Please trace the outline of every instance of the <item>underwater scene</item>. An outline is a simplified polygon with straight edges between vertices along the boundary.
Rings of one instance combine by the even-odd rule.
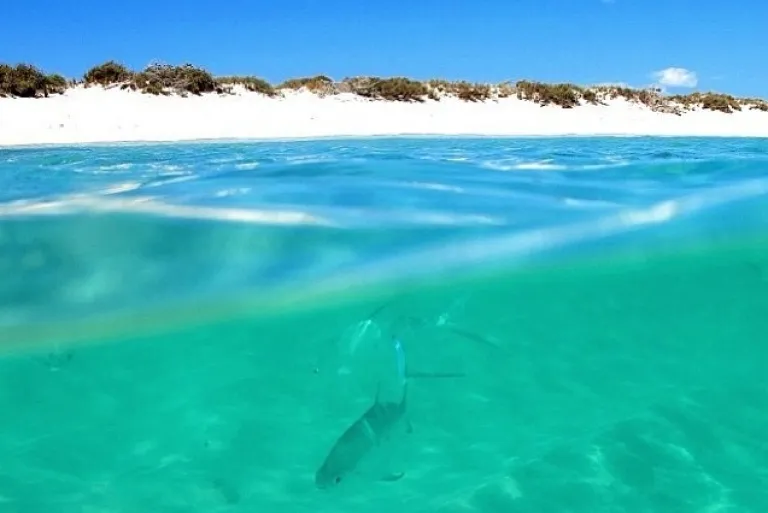
[[[766,513],[768,501],[768,140],[711,138],[432,138],[428,137],[57,146],[0,150],[0,513],[423,512]]]

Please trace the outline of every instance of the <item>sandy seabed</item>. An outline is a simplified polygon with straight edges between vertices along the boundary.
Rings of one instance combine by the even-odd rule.
[[[272,98],[239,89],[234,95],[172,96],[154,96],[120,89],[86,88],[79,86],[62,95],[35,99],[0,98],[0,146],[155,141],[187,141],[209,139],[269,139],[393,135],[549,136],[576,135],[661,136],[713,136],[768,137],[768,112],[745,110],[729,114],[699,109],[680,115],[654,112],[645,106],[620,99],[606,101],[606,105],[583,105],[572,110],[550,105],[545,107],[530,101],[509,98],[480,102],[465,102],[452,97],[418,103],[367,100],[349,93],[323,98],[309,92],[284,92],[282,97]]]

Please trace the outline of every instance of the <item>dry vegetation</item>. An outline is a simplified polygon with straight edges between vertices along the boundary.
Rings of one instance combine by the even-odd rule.
[[[377,100],[387,100],[409,102],[424,102],[430,92],[424,83],[403,77],[386,78],[370,77],[355,77],[344,79],[340,85],[339,91],[352,93],[362,97]]]
[[[298,90],[305,89],[321,96],[333,95],[337,93],[333,80],[327,76],[321,75],[311,77],[301,77],[303,78],[290,79],[277,86],[278,90],[286,89],[291,90]]]
[[[121,64],[114,61],[109,61],[100,65],[94,67],[87,71],[83,78],[85,85],[94,85],[109,86],[115,84],[129,83],[133,79],[134,73]]]
[[[114,61],[108,61],[87,71],[82,80],[86,87],[97,85],[105,87],[114,87],[118,86],[123,89],[139,90],[147,94],[160,95],[178,94],[185,97],[189,94],[198,95],[215,92],[224,93],[224,88],[209,72],[189,64],[177,66],[156,63],[148,65],[143,71],[135,72]]]
[[[439,98],[446,95],[451,96],[455,96],[461,100],[474,102],[494,99],[493,91],[491,86],[487,84],[478,84],[461,81],[455,82],[433,79],[426,83],[430,89],[434,98],[439,100]]]
[[[350,77],[338,82],[324,75],[291,79],[275,86],[263,79],[253,76],[238,76],[216,77],[204,69],[188,64],[181,65],[151,64],[141,71],[134,71],[115,61],[109,61],[87,70],[81,82],[86,87],[99,86],[109,88],[117,87],[155,95],[171,95],[234,94],[236,87],[271,97],[279,96],[286,90],[305,90],[321,96],[349,93],[372,100],[385,100],[405,102],[439,101],[446,96],[469,102],[495,101],[502,98],[515,97],[545,106],[553,105],[568,109],[584,105],[605,105],[607,101],[622,98],[627,101],[644,105],[655,111],[680,115],[686,111],[703,109],[728,113],[745,110],[757,110],[768,112],[768,101],[755,98],[738,98],[725,94],[711,92],[682,95],[665,95],[658,89],[635,89],[618,86],[604,86],[584,87],[568,83],[552,84],[523,80],[514,83],[486,84],[441,80],[418,81],[404,77]],[[9,65],[0,63],[0,96],[32,98],[64,93],[67,88],[78,85],[80,81],[68,81],[60,75],[49,75],[28,64]]]
[[[260,93],[270,97],[276,96],[277,92],[271,84],[265,80],[254,76],[227,76],[225,77],[217,77],[217,80],[225,92],[232,93],[232,85],[239,85],[248,91]]]
[[[517,98],[523,100],[530,100],[545,106],[553,104],[566,108],[572,108],[579,105],[584,91],[583,89],[572,84],[546,84],[538,82],[531,82],[523,80],[516,83],[516,87]]]
[[[10,97],[33,98],[42,96],[46,97],[52,94],[62,94],[67,88],[69,84],[65,78],[57,74],[46,74],[34,66],[27,64],[19,64],[15,66],[0,63],[0,97]]]
[[[764,112],[768,112],[768,101],[762,99],[756,98],[744,98],[739,100],[740,105],[745,106],[751,110],[759,110]]]

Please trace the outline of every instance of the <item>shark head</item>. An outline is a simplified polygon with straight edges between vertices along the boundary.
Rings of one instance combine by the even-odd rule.
[[[343,466],[335,463],[337,463],[329,456],[320,468],[315,472],[315,483],[318,489],[326,489],[334,487],[341,483],[346,474],[346,470]]]

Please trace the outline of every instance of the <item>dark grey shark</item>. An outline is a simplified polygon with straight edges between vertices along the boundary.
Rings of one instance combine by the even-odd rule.
[[[373,405],[339,437],[329,452],[323,463],[315,473],[315,482],[317,487],[322,489],[337,485],[351,472],[356,468],[361,460],[374,448],[389,437],[392,432],[401,422],[405,422],[408,430],[411,430],[410,423],[405,417],[407,393],[407,381],[403,386],[403,395],[401,401],[397,403],[380,401],[380,395],[378,391]],[[387,480],[396,480],[402,477],[402,473],[381,477]]]
[[[392,341],[396,356],[397,374],[402,385],[402,399],[398,402],[381,402],[380,397],[380,386],[374,402],[362,416],[356,421],[338,438],[315,475],[315,483],[320,488],[326,488],[337,485],[351,472],[356,469],[360,461],[373,449],[389,438],[396,427],[404,423],[405,432],[412,432],[411,422],[406,416],[406,409],[409,378],[448,378],[463,377],[463,373],[446,373],[424,372],[412,373],[408,371],[403,344],[398,337],[393,337]],[[399,472],[380,477],[387,481],[395,481],[403,477],[405,473]]]

